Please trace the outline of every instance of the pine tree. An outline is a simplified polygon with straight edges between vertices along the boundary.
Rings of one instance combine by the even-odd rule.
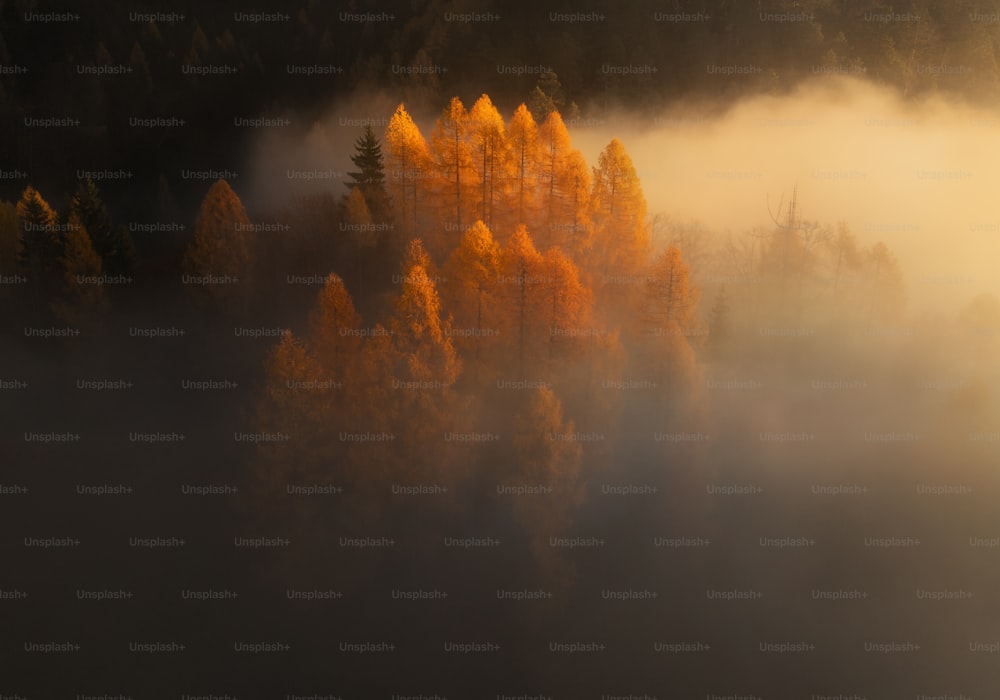
[[[355,143],[356,152],[350,159],[359,171],[346,173],[351,179],[344,184],[353,191],[359,190],[375,219],[381,219],[386,213],[387,194],[384,161],[380,143],[370,125],[366,125],[364,134]]]
[[[114,227],[96,184],[88,178],[80,182],[70,204],[70,212],[78,219],[89,235],[95,251],[100,255],[105,275],[129,275],[134,271],[136,264],[136,253],[134,243],[127,229],[123,226]]]

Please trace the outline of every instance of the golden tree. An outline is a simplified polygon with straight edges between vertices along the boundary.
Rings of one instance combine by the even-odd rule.
[[[412,226],[411,230],[415,235],[418,225],[418,212],[428,191],[428,185],[432,172],[431,164],[432,160],[428,144],[402,103],[396,109],[387,126],[384,137],[387,148],[386,158],[388,177],[388,189],[398,210],[400,224]]]
[[[481,357],[481,350],[486,336],[491,339],[484,344],[489,345],[499,331],[495,320],[498,312],[496,307],[498,282],[502,261],[502,250],[489,229],[482,221],[478,221],[463,234],[461,244],[452,253],[445,267],[446,281],[442,287],[448,309],[454,317],[453,323],[456,327],[456,345],[461,349],[471,349],[474,380],[478,379]]]
[[[648,226],[646,220],[647,207],[638,177],[631,159],[618,139],[613,139],[599,156],[598,166],[594,171],[593,192],[596,208],[597,238],[595,252],[600,258],[594,261],[603,275],[635,275],[644,267],[650,244]]]
[[[490,228],[494,228],[494,203],[498,195],[503,193],[502,189],[507,172],[507,144],[503,119],[488,96],[484,94],[474,104],[468,114],[467,130],[471,146],[472,162],[478,185],[478,217]]]
[[[513,209],[516,213],[515,224],[527,224],[534,221],[536,207],[537,195],[533,180],[539,159],[539,129],[527,106],[523,102],[515,111],[506,129],[513,173],[513,177],[511,191],[514,203]]]
[[[182,268],[185,276],[193,278],[191,282],[196,290],[205,290],[216,299],[225,299],[237,296],[233,290],[240,283],[245,284],[250,265],[250,244],[246,232],[251,226],[245,209],[240,199],[225,180],[220,179],[211,186],[203,201],[196,220],[193,240],[188,246],[183,257]]]
[[[470,218],[470,189],[472,174],[472,154],[469,142],[469,116],[459,97],[453,97],[438,119],[432,135],[432,152],[440,178],[441,203],[446,213],[442,218],[442,228],[457,232],[463,231],[463,220]],[[432,250],[435,255],[443,251],[444,246],[432,246],[443,250]]]

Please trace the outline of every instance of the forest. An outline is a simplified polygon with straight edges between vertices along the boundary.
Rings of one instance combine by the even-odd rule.
[[[0,697],[285,697],[710,698],[987,697],[996,690],[996,463],[1000,432],[1000,283],[996,280],[997,28],[992,8],[972,2],[855,5],[834,0],[516,6],[464,2],[265,5],[171,3],[170,8],[0,2],[0,119],[15,126],[0,133],[0,611],[7,627],[0,652],[18,671],[0,675]]]

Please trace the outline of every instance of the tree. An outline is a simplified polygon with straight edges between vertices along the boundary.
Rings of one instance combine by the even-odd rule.
[[[548,350],[545,357],[551,368],[554,361],[568,357],[575,353],[586,339],[593,339],[594,324],[591,315],[591,292],[581,281],[577,267],[558,247],[552,247],[546,251],[542,258],[540,272],[543,287],[541,303],[548,327]]]
[[[392,195],[394,206],[398,208],[400,222],[411,226],[415,234],[418,220],[418,204],[421,199],[420,195],[428,189],[426,185],[431,175],[431,156],[427,143],[403,105],[399,104],[390,120],[385,133],[385,141],[388,147],[389,189]]]
[[[471,153],[468,141],[468,115],[460,99],[453,97],[438,119],[432,137],[434,159],[442,178],[442,193],[448,212],[445,218],[445,226],[455,231],[463,231],[463,216],[467,216],[469,196],[469,174],[472,168]]]
[[[602,274],[635,275],[644,265],[649,248],[649,234],[646,220],[646,203],[635,168],[622,143],[617,139],[612,139],[599,156],[598,167],[594,169],[593,196],[596,201],[597,234],[600,238],[595,254],[600,256],[599,266]]]
[[[361,323],[361,317],[357,312],[342,279],[338,275],[330,273],[319,295],[316,308],[311,312],[309,320],[309,342],[315,357],[325,376],[341,380],[349,375],[352,364],[357,360],[360,351],[361,339],[356,331]]]
[[[444,385],[452,385],[459,374],[460,364],[449,335],[450,323],[442,317],[440,299],[434,282],[428,273],[429,258],[418,238],[411,243],[403,268],[402,289],[394,305],[394,311],[390,325],[396,350],[400,355],[404,364],[403,373],[409,380],[435,382]]]
[[[344,223],[349,227],[354,248],[367,248],[374,247],[378,241],[378,233],[373,223],[373,218],[360,188],[353,188],[344,203]]]
[[[507,163],[507,145],[503,119],[488,96],[483,94],[474,104],[468,114],[467,130],[471,146],[472,162],[479,186],[479,217],[490,228],[494,227],[493,212],[498,180],[506,175]]]
[[[370,125],[366,125],[364,134],[355,143],[356,152],[350,159],[359,171],[346,173],[351,179],[344,184],[354,192],[360,192],[369,210],[373,212],[375,220],[384,217],[388,197],[385,185],[385,171],[381,145]]]
[[[527,224],[529,219],[533,220],[536,199],[532,181],[533,171],[539,159],[539,138],[538,127],[527,106],[523,102],[515,111],[507,127],[509,146],[511,152],[514,175],[513,190],[516,203],[516,224]]]
[[[542,387],[532,391],[527,404],[516,414],[513,443],[516,471],[508,477],[516,484],[528,483],[541,485],[552,490],[536,497],[514,499],[514,520],[529,531],[529,545],[537,561],[547,576],[559,573],[562,579],[572,568],[559,558],[548,545],[549,538],[565,532],[572,523],[574,511],[584,499],[580,476],[583,454],[581,443],[575,439],[575,426],[573,421],[564,418],[561,402],[551,389]]]
[[[250,228],[250,221],[241,201],[225,180],[219,179],[209,190],[202,203],[196,220],[193,240],[186,249],[182,263],[184,274],[190,278],[196,292],[206,293],[217,299],[231,298],[236,295],[232,290],[239,283],[245,283],[250,263],[250,248],[245,231]]]
[[[684,260],[680,249],[671,244],[656,257],[650,267],[646,285],[646,323],[655,333],[670,333],[683,335],[691,329],[700,294],[698,288],[690,281],[690,268]]]
[[[105,302],[104,286],[95,279],[101,275],[102,269],[101,259],[94,250],[86,229],[75,215],[71,215],[67,224],[59,263],[63,276],[63,285],[60,297],[53,305],[57,315],[67,322],[75,321],[85,312],[103,310]]]
[[[539,272],[542,265],[542,256],[538,252],[525,226],[521,225],[516,228],[514,233],[503,252],[501,277],[504,302],[503,307],[508,316],[507,326],[513,334],[516,344],[516,370],[520,375],[524,371],[531,338],[539,317],[538,311],[541,298],[541,286],[542,278]]]
[[[649,269],[646,286],[644,316],[646,356],[642,359],[649,376],[653,376],[664,390],[662,395],[667,407],[678,408],[681,399],[689,397],[694,373],[694,355],[688,339],[694,329],[696,320],[695,313],[700,294],[698,289],[690,280],[690,270],[677,247],[669,246],[654,259]]]
[[[536,121],[541,122],[545,121],[550,114],[561,109],[564,102],[561,85],[556,74],[550,70],[541,74],[528,100],[529,108]]]
[[[561,192],[556,188],[566,167],[566,162],[571,150],[569,133],[557,111],[551,111],[545,119],[539,131],[540,146],[538,155],[539,161],[537,168],[539,183],[542,190],[542,207],[544,215],[544,227],[549,230],[559,221],[559,205]]]
[[[473,364],[473,380],[477,381],[484,335],[492,336],[499,330],[494,327],[487,328],[484,324],[497,314],[496,305],[498,278],[501,270],[502,250],[489,229],[482,221],[478,221],[463,234],[461,243],[452,253],[446,265],[446,281],[444,289],[448,309],[452,312],[455,318],[454,322],[461,331],[458,336],[458,348],[472,346]]]
[[[79,183],[79,186],[70,203],[70,211],[87,231],[95,251],[101,256],[104,274],[115,275],[129,275],[134,271],[136,263],[136,252],[132,237],[124,226],[114,226],[96,185],[89,177]]]
[[[552,111],[539,129],[539,144],[536,169],[539,182],[541,211],[543,220],[539,222],[539,229],[544,232],[543,240],[546,245],[558,245],[571,251],[578,261],[591,244],[591,170],[580,150],[572,148],[569,133],[558,111]]]
[[[20,263],[28,278],[32,292],[32,301],[37,311],[59,292],[63,282],[59,262],[63,252],[62,238],[56,214],[36,189],[28,185],[16,206],[16,210],[20,239]]]

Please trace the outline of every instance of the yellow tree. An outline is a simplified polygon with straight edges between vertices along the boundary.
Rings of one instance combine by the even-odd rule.
[[[17,227],[20,238],[20,264],[25,271],[31,285],[33,302],[36,307],[43,305],[59,291],[63,282],[59,267],[59,260],[62,254],[62,239],[60,235],[57,215],[35,188],[29,185],[25,189],[16,206]]]
[[[504,250],[502,259],[501,292],[504,299],[503,308],[508,317],[505,332],[513,336],[517,372],[523,373],[528,352],[539,325],[539,307],[541,302],[543,278],[541,272],[543,258],[536,248],[525,226],[519,225]]]
[[[503,180],[507,174],[508,160],[506,136],[503,119],[488,96],[483,94],[469,111],[467,129],[471,147],[472,162],[478,185],[478,217],[490,228],[494,227],[494,203],[498,194],[502,194]]]
[[[351,368],[360,353],[361,339],[358,330],[361,323],[361,319],[342,280],[338,275],[330,273],[319,295],[317,305],[310,315],[309,342],[315,356],[326,376],[342,381],[349,377]]]
[[[477,381],[484,338],[494,339],[499,331],[495,320],[498,282],[502,260],[502,250],[489,229],[482,221],[478,221],[463,234],[461,244],[452,253],[446,265],[443,291],[448,309],[454,317],[454,332],[459,349],[471,348],[473,371],[473,379]]]
[[[571,151],[570,136],[558,111],[551,111],[539,129],[539,148],[537,152],[538,163],[535,169],[538,177],[542,208],[544,230],[549,230],[561,222],[560,201],[561,192],[558,185],[566,168],[566,162]]]
[[[543,256],[540,267],[540,276],[543,281],[541,304],[548,326],[548,347],[546,358],[550,366],[556,360],[575,355],[586,343],[591,342],[599,336],[591,314],[592,296],[590,291],[581,281],[577,266],[558,247],[551,247]]]
[[[263,490],[274,493],[284,491],[284,485],[301,477],[311,479],[316,478],[315,468],[325,461],[319,457],[317,440],[326,426],[326,413],[322,392],[310,389],[322,376],[317,364],[304,342],[295,337],[291,331],[285,331],[265,359],[263,390],[256,407],[256,424],[262,432],[288,434],[291,439],[285,442],[275,442],[258,456],[259,484]]]
[[[558,176],[558,189],[562,194],[563,200],[557,224],[554,231],[556,235],[552,243],[563,247],[572,252],[578,261],[583,259],[593,244],[591,177],[591,170],[580,150],[574,149],[567,154]]]
[[[344,221],[347,225],[355,248],[372,248],[378,244],[378,234],[372,225],[373,221],[364,196],[359,188],[353,188],[344,201]]]
[[[513,170],[512,194],[516,203],[513,208],[516,212],[516,224],[528,224],[535,212],[536,190],[532,181],[539,159],[539,129],[527,106],[523,102],[515,111],[506,129]]]
[[[250,227],[250,222],[242,202],[226,181],[220,178],[211,186],[202,203],[195,223],[194,238],[187,248],[182,261],[182,269],[189,285],[197,291],[205,290],[214,298],[225,299],[237,296],[233,290],[241,283],[245,285],[250,265],[250,245],[246,232]]]
[[[450,322],[443,317],[438,292],[422,261],[426,255],[418,242],[410,248],[403,265],[402,288],[395,302],[389,326],[392,333],[392,351],[396,364],[392,375],[391,412],[395,419],[393,432],[397,437],[393,446],[399,456],[404,457],[412,469],[411,474],[419,479],[441,474],[442,463],[439,452],[433,447],[440,444],[448,421],[454,419],[455,394],[452,388],[461,371],[461,364],[450,336]]]
[[[432,137],[432,152],[440,179],[442,205],[447,213],[441,222],[444,229],[459,232],[463,230],[463,219],[468,217],[470,198],[469,190],[472,176],[472,155],[468,137],[469,119],[467,111],[459,98],[453,97],[438,119]]]
[[[418,238],[411,243],[403,266],[402,289],[394,305],[394,312],[390,323],[395,347],[404,363],[402,374],[410,381],[436,382],[441,385],[452,385],[460,372],[460,364],[450,337],[450,323],[442,317],[441,303],[435,284],[427,270],[428,257]]]
[[[384,136],[387,151],[386,155],[389,191],[398,210],[400,224],[412,226],[411,232],[416,233],[418,222],[418,212],[424,197],[428,191],[428,184],[432,174],[430,150],[423,136],[402,103],[401,103],[396,109],[387,126]]]
[[[603,275],[635,275],[644,267],[649,249],[649,234],[646,219],[647,207],[638,177],[631,159],[619,139],[613,139],[599,156],[598,166],[594,171],[593,194],[596,201],[596,237],[595,255],[601,257],[593,262]]]

